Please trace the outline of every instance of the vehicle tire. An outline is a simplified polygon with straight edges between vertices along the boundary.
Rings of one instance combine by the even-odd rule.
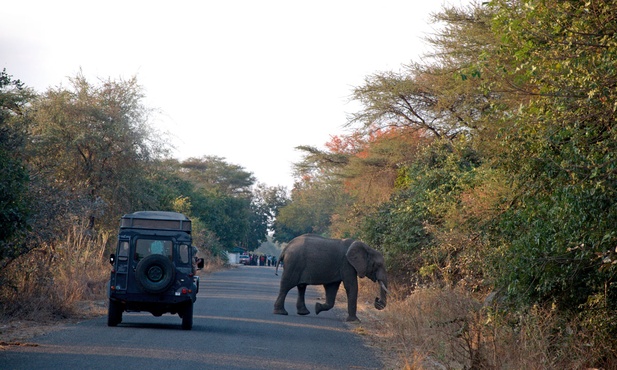
[[[122,319],[123,308],[121,304],[115,300],[109,299],[107,326],[114,327],[121,323]]]
[[[184,308],[181,316],[182,320],[182,329],[185,330],[190,330],[192,329],[193,321],[193,303],[194,302],[191,301],[187,302]]]
[[[137,265],[135,271],[135,277],[138,284],[145,292],[156,294],[161,293],[169,289],[174,282],[175,274],[175,269],[173,264],[166,256],[155,254],[143,258]]]

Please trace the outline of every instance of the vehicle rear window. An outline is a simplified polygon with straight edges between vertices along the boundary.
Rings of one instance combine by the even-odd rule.
[[[164,255],[171,259],[173,258],[173,244],[171,240],[145,239],[141,238],[136,240],[136,260],[140,260],[143,258],[153,254],[159,254]]]

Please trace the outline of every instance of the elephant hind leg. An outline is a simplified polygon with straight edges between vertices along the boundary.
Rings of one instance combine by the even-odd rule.
[[[283,306],[283,308],[277,308],[275,307],[273,311],[274,314],[284,315],[288,315],[288,313]]]
[[[307,308],[305,304],[305,294],[307,285],[306,284],[302,284],[297,286],[298,290],[298,295],[296,307],[297,307],[297,313],[300,315],[306,315],[310,314],[310,312]]]
[[[326,303],[322,304],[318,302],[316,303],[315,308],[316,314],[319,314],[320,312],[329,310],[334,307],[336,296],[341,282],[334,282],[336,283],[325,284],[323,285],[326,293]]]
[[[288,293],[289,289],[281,286],[281,288],[279,292],[279,294],[274,304],[274,308],[273,313],[275,314],[284,315],[288,315],[288,313],[285,309],[284,305],[286,297]]]

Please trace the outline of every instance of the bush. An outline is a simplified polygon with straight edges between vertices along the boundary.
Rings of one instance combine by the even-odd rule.
[[[388,348],[394,349],[407,369],[457,368],[484,369],[562,369],[599,368],[612,369],[617,367],[617,357],[612,350],[615,345],[615,338],[602,333],[596,325],[611,318],[605,317],[593,317],[567,316],[555,309],[535,306],[526,311],[516,313],[499,310],[496,295],[474,296],[460,289],[442,288],[419,288],[403,299],[395,287],[390,287],[391,294],[387,309],[378,313],[384,323],[384,331],[389,337]]]
[[[109,266],[104,255],[105,248],[108,238],[107,234],[92,238],[78,227],[68,232],[63,240],[41,246],[18,258],[0,272],[0,315],[4,317],[41,320],[56,317],[66,317],[76,313],[75,304],[81,300],[102,299],[105,295],[105,285],[109,277]]]

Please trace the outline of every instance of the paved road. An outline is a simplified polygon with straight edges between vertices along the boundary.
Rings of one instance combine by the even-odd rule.
[[[295,314],[295,289],[287,296],[286,309],[290,312],[289,316],[272,315],[272,307],[278,291],[279,277],[274,275],[274,267],[241,266],[202,276],[202,284],[194,310],[194,325],[191,331],[181,330],[181,319],[176,315],[164,315],[158,318],[146,313],[124,313],[122,323],[117,327],[106,327],[106,317],[83,322],[49,334],[31,339],[28,346],[11,346],[0,351],[0,369],[234,369],[382,369],[382,365],[376,356],[343,321],[347,314],[336,309],[316,315],[300,316]],[[323,298],[323,287],[308,287],[306,295],[307,306],[311,309],[316,301]]]

